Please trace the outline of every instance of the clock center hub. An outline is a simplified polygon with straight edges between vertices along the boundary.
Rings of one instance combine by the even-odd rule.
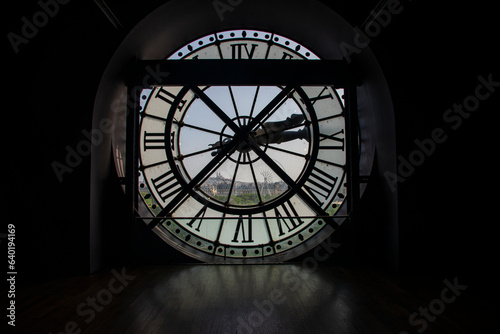
[[[236,147],[236,150],[229,156],[229,160],[236,163],[243,164],[251,164],[256,162],[261,159],[253,151],[248,141],[253,140],[255,141],[255,137],[258,131],[251,131],[245,138],[240,141]],[[232,119],[233,122],[241,128],[245,127],[252,121],[253,117],[249,116],[240,116]],[[225,124],[221,131],[220,142],[224,144],[230,142],[231,138],[225,137],[232,135],[232,132],[228,126]],[[260,145],[264,152],[266,151],[268,146],[267,142],[256,142]],[[239,157],[241,153],[245,157],[243,158]]]

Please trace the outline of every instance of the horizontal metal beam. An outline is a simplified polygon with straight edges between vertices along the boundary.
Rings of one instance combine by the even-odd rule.
[[[141,60],[136,62],[134,70],[131,76],[132,85],[148,88],[155,86],[224,85],[233,85],[237,86],[250,85],[254,86],[277,85],[330,85],[340,88],[356,84],[355,78],[347,62],[340,60]]]
[[[229,220],[237,220],[241,218],[240,216],[227,217],[198,217],[200,218],[192,217],[168,217],[164,216],[162,217],[156,217],[136,216],[135,218],[139,220],[190,220],[194,219],[209,220],[222,220],[220,219]],[[291,216],[285,215],[287,216],[274,216],[264,217],[252,216],[251,219],[270,219],[268,220],[277,219],[294,219],[298,218],[303,219],[343,219],[351,217],[348,215],[323,216]],[[243,217],[246,219],[247,217]]]

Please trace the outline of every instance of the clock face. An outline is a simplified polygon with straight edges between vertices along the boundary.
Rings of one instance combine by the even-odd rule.
[[[335,215],[346,197],[345,177],[346,153],[342,91],[326,86],[283,87],[279,86],[198,86],[190,87],[162,86],[143,90],[139,126],[139,167],[138,186],[142,206],[152,218],[150,224],[163,239],[181,251],[196,258],[214,262],[224,260],[255,259],[272,261],[318,237]],[[293,59],[299,60],[319,59],[312,51],[292,40],[276,34],[250,30],[233,30],[207,35],[184,46],[172,54],[168,59],[185,59],[190,62],[199,59]]]

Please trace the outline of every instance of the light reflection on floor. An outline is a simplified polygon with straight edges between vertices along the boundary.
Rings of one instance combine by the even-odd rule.
[[[148,318],[148,324],[137,330],[160,328],[175,332],[203,332],[210,329],[216,332],[233,333],[237,332],[248,333],[313,333],[320,328],[324,333],[334,329],[336,333],[349,333],[352,312],[345,300],[343,288],[335,285],[325,277],[324,273],[297,265],[241,265],[235,266],[213,265],[200,265],[180,268],[162,280],[160,272],[150,283],[147,292],[142,294],[139,301],[132,306],[133,317]]]

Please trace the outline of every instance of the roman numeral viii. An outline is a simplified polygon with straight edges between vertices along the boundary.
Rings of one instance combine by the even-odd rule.
[[[162,200],[165,201],[176,194],[182,190],[181,184],[179,183],[171,170],[163,174],[158,177],[151,180],[154,188]]]

